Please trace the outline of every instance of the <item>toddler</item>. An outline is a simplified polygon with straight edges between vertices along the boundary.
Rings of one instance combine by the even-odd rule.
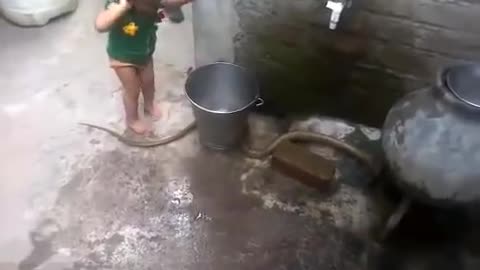
[[[143,96],[145,113],[151,116],[155,121],[161,117],[161,110],[155,102],[155,83],[152,56],[155,50],[157,24],[162,18],[162,13],[159,12],[161,8],[178,8],[192,0],[107,0],[104,10],[99,13],[94,24],[98,32],[109,32],[107,51],[110,61],[110,65],[118,77],[123,87],[123,101],[126,117],[126,126],[136,133],[143,134],[147,132],[149,128],[145,121],[139,118],[138,109],[138,103],[140,92]]]

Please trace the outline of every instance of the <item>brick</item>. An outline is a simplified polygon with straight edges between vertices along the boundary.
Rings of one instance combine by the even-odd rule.
[[[376,66],[393,72],[401,76],[409,76],[431,81],[435,79],[439,70],[445,66],[465,62],[464,60],[447,57],[433,53],[426,52],[392,43],[387,43],[374,40],[371,40],[368,45],[368,49],[364,58],[358,63],[370,66]]]
[[[274,151],[272,157],[272,167],[277,170],[290,177],[296,179],[306,185],[322,190],[328,190],[335,182],[335,166],[334,162],[327,160],[320,156],[313,153],[303,146],[289,142],[282,142]]]
[[[392,43],[408,46],[413,50],[420,49],[432,52],[437,52],[453,58],[457,57],[465,59],[480,60],[479,52],[480,48],[480,40],[477,34],[473,34],[456,30],[451,30],[435,26],[420,23],[405,19],[372,13],[364,10],[358,10],[351,21],[343,25],[349,30],[361,33],[369,38],[375,39],[386,40]]]
[[[452,1],[424,0],[395,0],[391,1],[379,0],[367,0],[360,2],[363,8],[376,12],[404,18],[419,22],[435,25],[450,29],[480,34],[480,29],[478,28],[480,9],[480,2],[456,0]]]

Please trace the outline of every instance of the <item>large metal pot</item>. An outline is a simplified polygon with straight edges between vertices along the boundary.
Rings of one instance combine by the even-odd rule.
[[[475,203],[480,202],[480,65],[462,65],[449,67],[442,71],[435,86],[410,93],[402,99],[390,110],[384,126],[383,145],[388,162],[399,186],[415,199],[424,201],[437,205]]]

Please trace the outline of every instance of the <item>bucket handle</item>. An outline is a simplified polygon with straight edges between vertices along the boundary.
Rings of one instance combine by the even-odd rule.
[[[258,97],[257,98],[253,104],[256,106],[254,107],[259,107],[263,106],[265,102],[262,98]],[[258,87],[256,77],[254,73],[251,73],[249,72],[244,68],[240,66],[238,67],[240,67],[245,71],[247,75],[251,76],[253,81],[254,81],[257,88],[258,90]],[[220,59],[215,62],[217,64],[233,64],[229,62],[222,59]]]
[[[265,102],[264,101],[262,98],[258,97],[255,102],[256,103],[254,103],[256,107],[260,107],[260,106],[264,105]]]

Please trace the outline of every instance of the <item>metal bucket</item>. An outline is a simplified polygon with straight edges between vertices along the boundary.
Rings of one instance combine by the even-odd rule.
[[[259,106],[263,104],[263,100],[259,96],[259,90],[255,79],[242,67],[228,63],[218,62],[218,63],[202,66],[192,72],[186,82],[186,94],[192,105],[199,133],[200,143],[210,148],[218,150],[225,150],[233,148],[239,144],[243,138],[248,127],[247,120],[249,109],[253,106]]]

